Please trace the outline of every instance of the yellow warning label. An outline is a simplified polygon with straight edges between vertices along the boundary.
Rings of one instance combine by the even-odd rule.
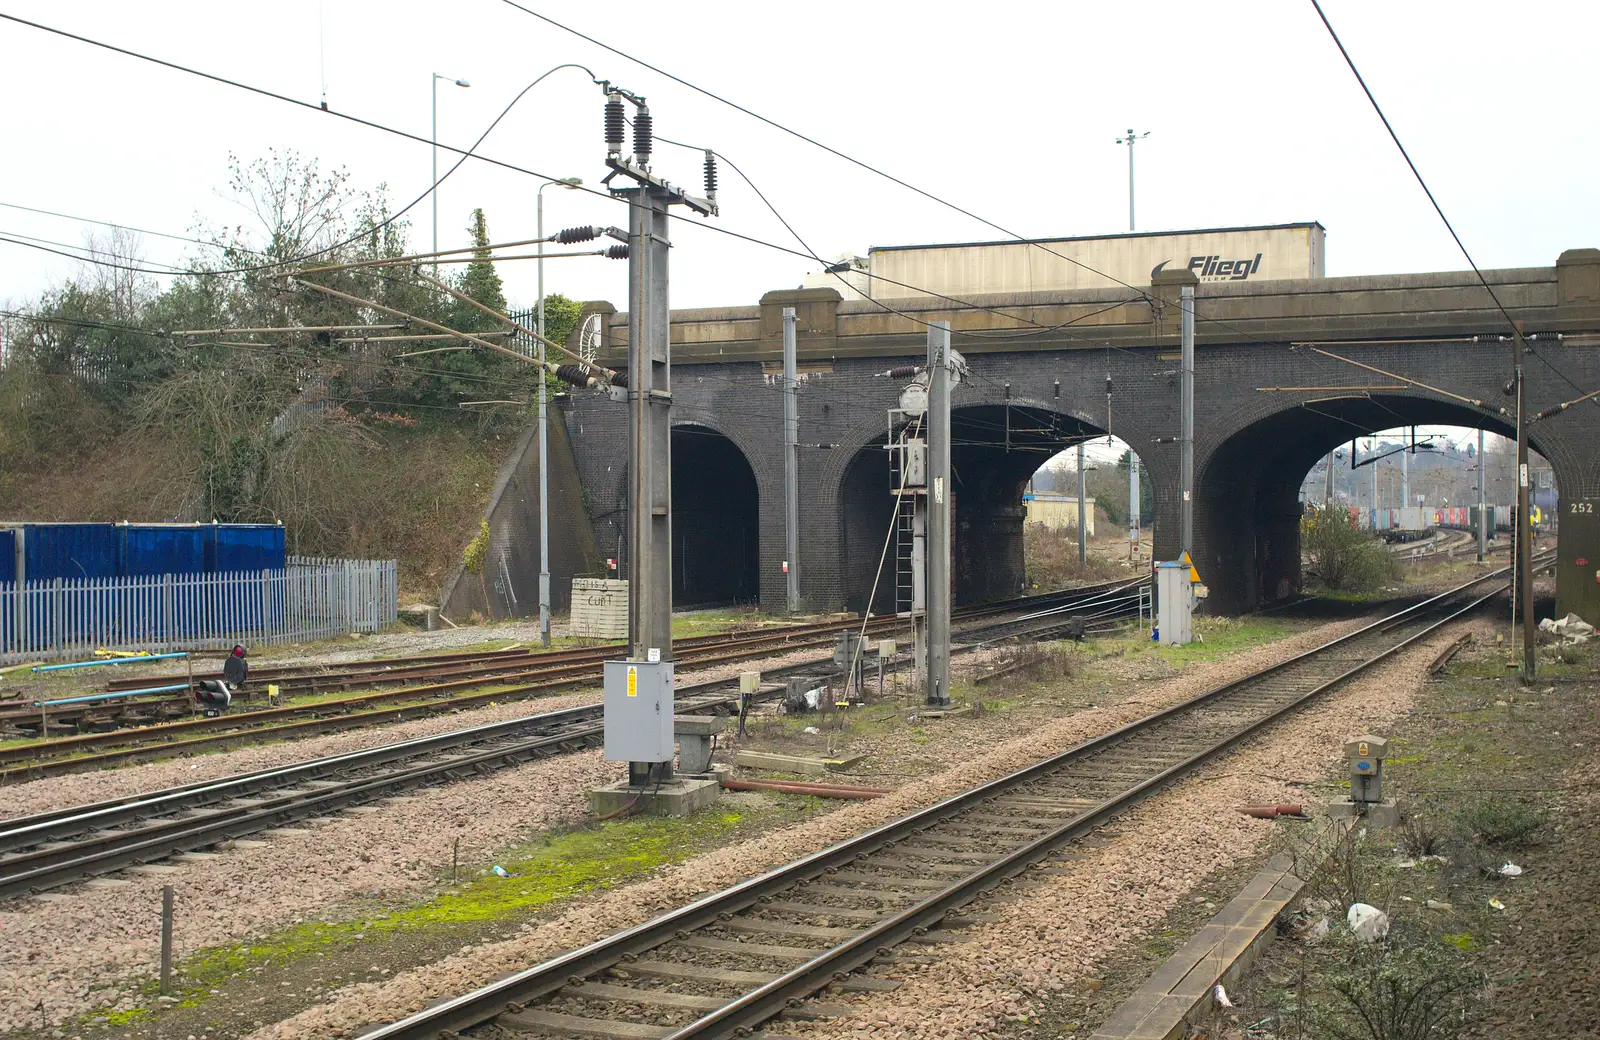
[[[1358,757],[1369,757],[1369,745],[1365,742],[1359,742],[1357,750]]]
[[[627,688],[626,695],[629,697],[637,697],[637,668],[630,666],[627,671]]]
[[[1197,570],[1194,566],[1188,552],[1182,553],[1180,562],[1188,566],[1190,573],[1190,578],[1192,583],[1198,584],[1201,580]]]

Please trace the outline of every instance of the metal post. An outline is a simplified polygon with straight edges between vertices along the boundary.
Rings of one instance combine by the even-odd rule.
[[[799,514],[798,467],[797,336],[795,307],[785,307],[782,312],[783,326],[783,386],[785,509],[785,557],[787,610],[792,614],[800,611],[800,593],[798,568]]]
[[[1194,289],[1192,285],[1182,285],[1181,290],[1181,450],[1180,465],[1181,517],[1180,548],[1183,553],[1193,553],[1194,447],[1194,383],[1195,361],[1194,332]]]
[[[951,422],[952,363],[950,353],[950,322],[933,322],[928,329],[929,370],[928,417],[928,530],[927,553],[928,652],[927,703],[938,705],[950,704],[951,535],[952,531]]]
[[[630,494],[629,622],[631,655],[644,661],[655,650],[662,661],[671,660],[671,591],[672,587],[670,469],[670,353],[667,281],[669,243],[666,194],[655,187],[643,186],[623,192],[630,202],[629,253],[629,386],[631,455]]]
[[[1332,508],[1334,487],[1334,467],[1335,459],[1334,454],[1331,450],[1327,455],[1326,460],[1325,486],[1324,500],[1323,504],[1325,509]]]
[[[537,284],[538,377],[539,381],[538,408],[538,436],[540,569],[538,588],[540,641],[543,648],[551,645],[551,606],[549,560],[549,531],[548,436],[546,350],[544,339],[546,333],[544,271],[544,246],[542,192],[545,185],[541,184],[536,193],[536,234],[538,239]]]
[[[1374,510],[1380,508],[1379,485],[1378,481],[1379,473],[1379,461],[1374,457],[1368,462],[1372,469],[1372,506]],[[1369,438],[1369,455],[1375,456],[1377,452],[1377,438]]]
[[[432,118],[430,138],[432,158],[431,180],[429,193],[432,205],[432,251],[437,255],[438,249],[438,204],[437,187],[438,183],[437,116],[437,83],[440,75],[433,73],[430,83]],[[433,276],[438,277],[438,263],[435,257]]]
[[[171,884],[162,886],[162,908],[160,954],[160,993],[164,995],[171,992],[173,922],[174,912],[174,888]]]
[[[1410,428],[1409,432],[1411,441],[1410,446],[1405,443],[1406,433],[1402,433],[1402,449],[1400,453],[1401,461],[1401,485],[1400,504],[1403,509],[1412,506],[1409,490],[1409,475],[1408,454],[1414,446],[1414,428]]]
[[[1480,427],[1477,438],[1478,472],[1477,488],[1478,492],[1477,556],[1478,562],[1483,562],[1487,555],[1486,476],[1486,465],[1484,457],[1484,432]]]
[[[1141,495],[1138,457],[1129,449],[1129,529],[1130,559],[1136,557],[1139,551],[1141,534]]]
[[[1531,566],[1532,552],[1530,522],[1530,490],[1528,455],[1528,441],[1525,417],[1525,378],[1523,359],[1525,344],[1519,328],[1513,340],[1516,405],[1517,459],[1517,529],[1516,589],[1521,601],[1523,642],[1523,678],[1532,682],[1536,673],[1536,630],[1534,620],[1534,596]]]
[[[1128,141],[1129,205],[1129,231],[1133,232],[1135,228],[1135,208],[1134,204],[1135,194],[1134,186],[1135,182],[1134,175],[1134,139],[1130,128]]]
[[[1076,448],[1077,482],[1077,512],[1078,556],[1080,564],[1086,564],[1088,518],[1086,514],[1086,493],[1085,448],[1081,440]]]

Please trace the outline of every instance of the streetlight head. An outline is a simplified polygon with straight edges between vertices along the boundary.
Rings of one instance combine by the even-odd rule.
[[[471,86],[470,82],[464,79],[458,79],[454,80],[456,86],[466,88]]]
[[[564,185],[570,189],[575,189],[579,187],[583,184],[582,178],[578,177],[561,178],[558,182]]]

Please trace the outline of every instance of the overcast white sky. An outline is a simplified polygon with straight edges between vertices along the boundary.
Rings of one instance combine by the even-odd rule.
[[[1330,276],[1465,267],[1307,2],[987,3],[774,4],[707,0],[691,5],[527,0],[528,5],[1032,237],[1125,231],[1126,153],[1112,142],[1127,126],[1153,132],[1138,154],[1140,230],[1320,220],[1327,228]],[[573,60],[650,98],[659,134],[712,145],[741,165],[823,257],[880,244],[993,239],[993,231],[496,1],[282,0],[259,2],[0,0],[1,10],[313,101],[326,83],[330,107],[427,136],[431,71],[471,80],[471,88],[439,87],[440,139],[467,145],[527,81],[554,64]],[[1327,0],[1326,9],[1457,228],[1483,267],[1548,266],[1564,248],[1600,245],[1600,195],[1592,188],[1600,137],[1592,111],[1593,42],[1600,33],[1600,5],[1566,2],[1404,4]],[[241,216],[219,193],[230,151],[248,159],[278,147],[350,169],[355,185],[386,183],[399,204],[428,186],[429,147],[0,21],[1,132],[0,200],[177,233]],[[593,185],[604,174],[599,91],[571,70],[534,89],[484,144],[485,153],[556,176],[580,176]],[[678,230],[671,301],[676,307],[753,303],[765,290],[793,287],[815,264],[697,229]],[[484,206],[497,240],[532,236],[536,180],[471,162],[441,189],[441,245],[461,245],[470,208]],[[0,242],[0,300],[19,302],[73,274],[74,263]],[[596,259],[547,266],[550,291],[623,303],[625,265]],[[787,232],[726,169],[720,225],[787,245]],[[616,202],[549,189],[547,226],[624,222]],[[0,230],[79,244],[87,226],[0,208]],[[699,183],[699,157],[663,146],[659,171],[690,186]],[[527,263],[503,268],[513,304],[533,302],[534,268]],[[176,261],[184,245],[146,237],[148,259]],[[427,204],[414,211],[413,244],[427,246]]]

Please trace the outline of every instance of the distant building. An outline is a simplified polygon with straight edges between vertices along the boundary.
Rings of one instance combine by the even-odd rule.
[[[1325,278],[1325,229],[1317,222],[1293,224],[1041,239],[1036,243],[1005,241],[872,247],[866,258],[844,254],[837,263],[849,266],[838,273],[820,272],[805,276],[803,288],[833,287],[846,298],[891,299],[942,293],[962,298],[984,294],[1149,286],[1155,273],[1164,269],[1191,269],[1203,283]]]
[[[1078,517],[1076,494],[1071,496],[1034,492],[1023,496],[1026,509],[1026,523],[1041,524],[1050,529],[1061,529],[1076,526]],[[1094,497],[1089,497],[1085,499],[1088,520],[1086,533],[1088,537],[1094,537]]]

